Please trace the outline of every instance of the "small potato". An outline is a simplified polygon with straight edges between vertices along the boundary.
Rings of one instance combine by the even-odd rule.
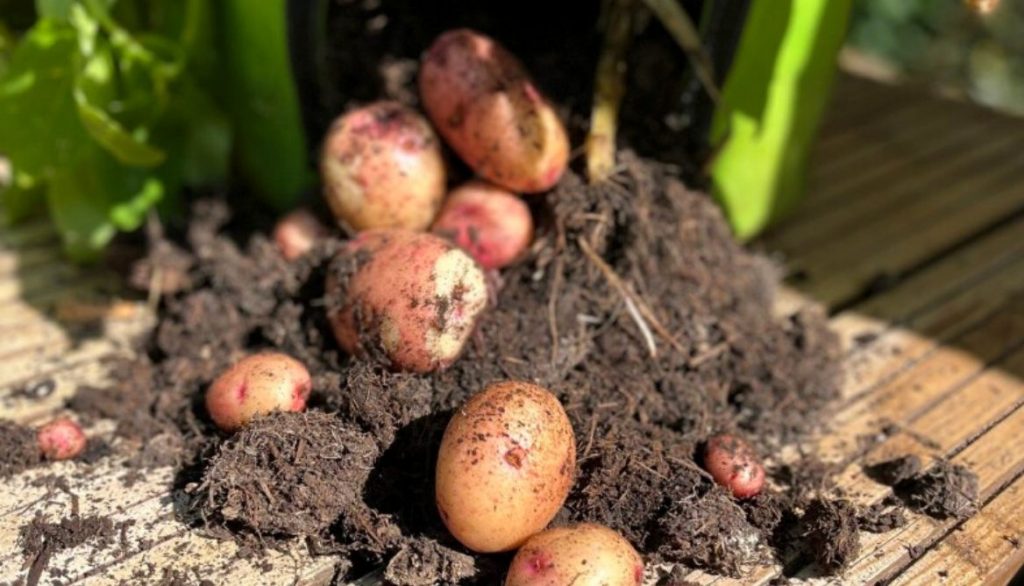
[[[424,108],[448,144],[480,176],[515,192],[532,193],[548,190],[557,183],[568,165],[569,145],[566,130],[552,107],[540,93],[519,61],[494,40],[469,29],[457,29],[442,34],[424,54],[419,75],[419,87]]]
[[[503,189],[479,180],[473,180],[453,190],[445,201],[432,227],[433,232],[449,239],[468,252],[485,269],[501,268],[516,260],[529,246],[533,233],[533,221],[528,206],[513,194]]]
[[[446,429],[440,448],[436,470],[436,500],[440,515],[452,535],[468,548],[478,552],[496,552],[514,549],[547,525],[564,503],[574,479],[576,450],[572,427],[559,401],[547,389],[525,382],[507,381],[493,384],[474,396],[454,414]]]
[[[467,254],[449,242],[433,234],[396,230],[362,232],[349,246],[345,256],[357,252],[366,257],[357,270],[343,282],[337,270],[330,270],[326,287],[328,296],[339,303],[329,309],[329,318],[338,343],[350,354],[363,356],[381,349],[395,369],[424,373],[446,368],[456,360],[473,331],[488,302],[488,289],[483,271]]]
[[[504,586],[629,586],[639,586],[643,583],[644,567],[643,560],[630,543],[615,531],[600,525],[584,523],[568,527],[549,529],[530,538],[517,553],[512,562]]]
[[[724,434],[708,438],[705,453],[705,466],[717,483],[729,489],[735,497],[743,499],[755,496],[761,491],[765,480],[765,470],[757,455],[747,442],[735,436]]]
[[[46,460],[65,460],[74,458],[85,450],[87,440],[79,424],[69,418],[59,418],[40,427],[37,432],[37,439],[40,451]]]
[[[334,215],[357,231],[375,228],[403,228],[413,230],[425,230],[434,218],[444,196],[446,179],[440,144],[429,124],[421,115],[396,102],[385,101],[374,103],[347,113],[336,120],[329,131],[321,153],[320,165],[325,197]]]
[[[304,255],[312,249],[316,241],[327,234],[327,230],[309,210],[301,208],[289,213],[280,219],[275,226],[272,237],[286,260],[294,260]]]
[[[216,426],[226,431],[236,431],[244,427],[255,417],[279,411],[297,412],[304,409],[312,387],[310,374],[302,363],[282,353],[268,352],[248,356],[238,361],[216,379],[207,390],[205,400],[207,409]]]

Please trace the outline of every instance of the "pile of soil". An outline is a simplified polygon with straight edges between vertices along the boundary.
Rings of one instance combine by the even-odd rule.
[[[463,357],[447,371],[427,376],[393,372],[378,363],[352,360],[338,349],[325,318],[324,280],[342,241],[329,239],[300,261],[288,264],[260,232],[239,240],[223,200],[200,201],[180,242],[153,231],[157,244],[135,273],[186,271],[172,278],[177,290],[163,290],[161,317],[154,334],[142,342],[142,359],[115,367],[120,383],[107,388],[81,388],[70,405],[81,416],[117,419],[119,435],[138,446],[134,466],[177,465],[179,488],[191,496],[192,507],[182,519],[222,536],[258,543],[315,535],[320,550],[345,554],[349,578],[384,564],[390,581],[399,584],[457,581],[492,584],[507,562],[502,556],[469,556],[444,530],[433,502],[433,464],[442,433],[453,409],[489,383],[505,379],[526,379],[551,389],[564,404],[575,429],[579,452],[576,484],[556,521],[592,520],[618,529],[653,561],[675,562],[731,575],[780,553],[774,548],[809,535],[820,544],[831,527],[856,532],[856,514],[819,515],[809,530],[801,524],[814,475],[792,471],[772,477],[784,490],[739,503],[698,465],[703,442],[712,434],[726,432],[748,437],[764,456],[813,429],[838,386],[837,340],[815,307],[777,318],[772,311],[776,269],[735,242],[718,208],[705,195],[686,189],[667,168],[622,152],[623,170],[612,182],[590,187],[572,173],[538,206],[538,236],[526,259],[501,273],[501,287]],[[204,388],[227,366],[245,354],[270,347],[303,360],[313,376],[312,413],[269,416],[231,438],[214,428],[201,404]],[[629,312],[625,294],[651,309],[647,319]]]

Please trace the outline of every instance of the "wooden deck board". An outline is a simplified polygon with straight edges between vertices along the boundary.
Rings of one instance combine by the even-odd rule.
[[[814,157],[813,192],[805,205],[765,239],[765,247],[785,253],[790,268],[803,274],[791,286],[840,310],[831,320],[843,343],[846,367],[842,398],[826,433],[810,442],[824,459],[842,466],[838,484],[855,502],[871,505],[890,491],[865,476],[860,463],[908,453],[966,463],[979,474],[985,505],[979,515],[965,522],[936,520],[914,514],[906,528],[880,535],[862,535],[863,553],[850,570],[830,583],[859,583],[891,578],[906,584],[1002,582],[1024,562],[1024,454],[1018,448],[1024,420],[1024,124],[968,105],[921,97],[915,90],[882,87],[862,80],[845,80]],[[26,422],[38,422],[57,413],[77,384],[102,382],[107,374],[100,358],[129,351],[129,339],[153,322],[142,308],[133,319],[110,320],[102,332],[75,336],[53,318],[60,300],[111,296],[109,276],[80,271],[60,261],[54,231],[39,221],[26,226],[0,226],[0,415]],[[115,457],[93,464],[65,464],[81,514],[100,513],[136,524],[125,527],[126,552],[89,543],[57,554],[48,564],[65,572],[64,584],[115,584],[137,580],[152,567],[175,569],[184,580],[220,583],[325,584],[332,580],[335,558],[310,558],[301,543],[271,556],[269,570],[259,560],[243,559],[233,544],[199,535],[177,521],[168,491],[171,469],[159,469],[127,488],[125,470]],[[70,511],[72,496],[35,481],[55,470],[43,467],[14,477],[0,489],[0,583],[25,577],[26,565],[17,549],[17,532],[26,517],[37,514],[56,519]],[[699,584],[763,584],[780,575],[781,567],[760,568],[740,581],[693,571],[686,579]],[[54,380],[54,392],[41,400],[27,397],[18,389],[48,379]],[[782,295],[779,307],[792,309],[805,302],[801,295]],[[810,583],[824,582],[810,565],[797,572]],[[877,292],[870,287],[886,274],[896,280],[890,288]],[[110,426],[100,424],[90,434],[110,434]],[[877,444],[858,441],[863,436],[876,436]]]

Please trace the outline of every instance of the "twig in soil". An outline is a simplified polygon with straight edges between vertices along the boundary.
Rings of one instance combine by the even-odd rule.
[[[604,181],[611,175],[615,165],[615,151],[618,113],[625,90],[625,76],[626,70],[625,55],[631,38],[634,7],[633,0],[605,0],[603,18],[605,24],[603,48],[598,63],[595,77],[590,129],[585,144],[585,151],[588,178],[591,184]]]
[[[635,304],[630,297],[625,297],[625,306],[637,325],[648,348],[651,358],[657,358],[657,348],[652,333],[640,314]]]
[[[661,323],[642,299],[631,291],[629,287],[615,272],[590,246],[583,237],[576,239],[581,249],[588,258],[602,273],[608,281],[619,293],[623,298],[633,302],[638,314],[651,324],[654,330],[678,351],[682,352],[683,348]]]
[[[711,61],[703,47],[698,32],[692,21],[676,0],[643,0],[644,4],[652,11],[666,29],[685,52],[708,95],[716,102],[720,99],[720,92],[715,81]]]

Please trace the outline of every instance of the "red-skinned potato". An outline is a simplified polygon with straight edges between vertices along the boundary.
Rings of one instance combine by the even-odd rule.
[[[516,192],[531,193],[545,191],[555,185],[565,170],[568,162],[569,144],[565,128],[552,107],[536,87],[518,59],[492,39],[469,29],[458,29],[441,34],[424,54],[419,75],[419,86],[424,109],[448,144],[481,177]]]
[[[299,258],[311,250],[318,239],[327,234],[327,229],[308,209],[300,208],[289,213],[278,220],[273,232],[273,239],[286,260],[293,260]]]
[[[429,124],[421,115],[396,102],[385,101],[375,103],[349,112],[336,120],[327,134],[321,153],[320,166],[326,200],[335,216],[357,231],[375,228],[403,228],[413,230],[425,230],[434,218],[445,193],[445,170],[439,141]]]
[[[457,359],[487,305],[488,289],[484,273],[472,258],[453,244],[433,234],[396,230],[381,230],[363,233],[350,243],[340,260],[344,260],[352,255],[363,256],[357,269],[343,281],[336,270],[329,271],[326,289],[328,296],[338,305],[329,307],[329,318],[336,338],[344,350],[356,356],[373,355],[372,350],[382,350],[393,367],[400,370],[424,373],[446,368]]]
[[[626,539],[616,532],[604,526],[586,523],[573,526],[550,529],[531,537],[517,553],[512,562],[505,582],[505,586],[634,586],[639,586],[643,583],[644,565],[641,557]]]
[[[40,427],[37,432],[37,439],[42,456],[48,460],[65,460],[74,458],[84,451],[87,443],[87,439],[78,423],[68,418],[59,418]]]
[[[244,357],[223,372],[208,388],[205,399],[207,409],[215,424],[221,429],[227,431],[236,431],[247,425],[253,418],[279,411],[301,411],[305,408],[312,386],[310,374],[302,363],[287,355],[276,352],[266,352]]]
[[[705,451],[705,466],[717,483],[729,489],[736,498],[749,498],[757,495],[762,489],[765,479],[765,470],[756,453],[746,441],[732,435],[722,434],[708,439]]]
[[[562,505],[571,487],[575,471],[575,439],[571,425],[559,401],[546,389],[526,382],[506,381],[493,384],[474,396],[454,414],[447,427],[440,446],[436,470],[436,500],[440,516],[453,536],[469,549],[479,552],[499,552],[517,548],[531,536],[546,527]]]
[[[519,198],[506,190],[483,181],[473,180],[453,190],[445,201],[432,227],[432,231],[451,240],[471,255],[485,269],[501,268],[516,260],[529,246],[533,233],[533,221],[528,206]]]

